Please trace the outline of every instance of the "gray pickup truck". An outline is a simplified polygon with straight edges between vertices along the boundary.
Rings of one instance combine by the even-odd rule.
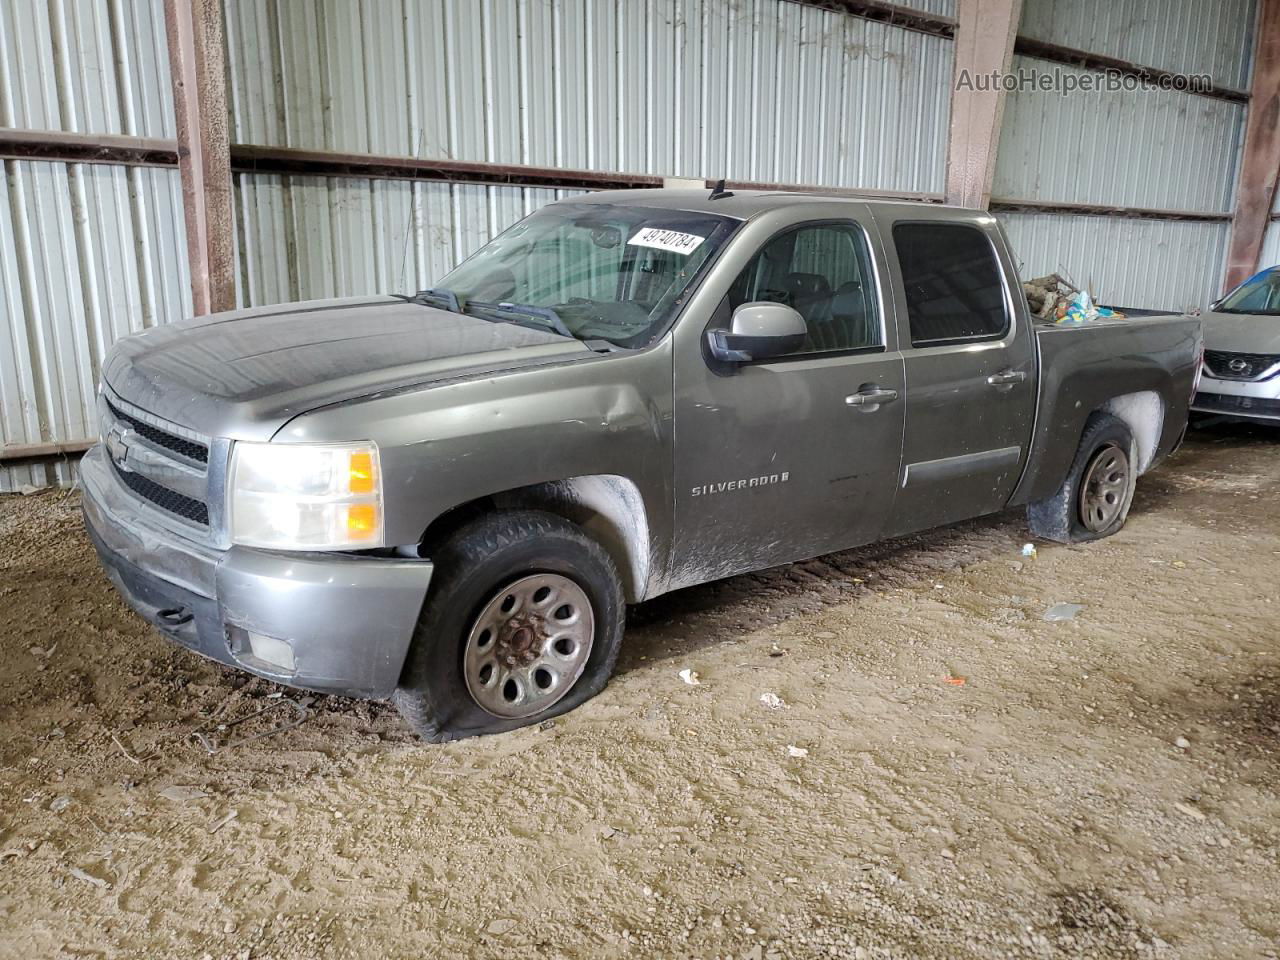
[[[1032,326],[1005,236],[990,214],[940,206],[778,193],[661,190],[603,193],[550,204],[501,234],[433,287],[412,297],[378,297],[275,306],[176,322],[121,341],[105,361],[100,401],[101,439],[81,467],[87,530],[126,602],[176,642],[223,663],[295,687],[394,701],[411,726],[433,742],[508,730],[568,711],[604,688],[620,649],[626,606],[676,589],[1025,505],[1034,534],[1069,542],[1106,537],[1124,524],[1137,477],[1180,443],[1199,366],[1200,325],[1186,316],[1107,321],[1073,327]]]

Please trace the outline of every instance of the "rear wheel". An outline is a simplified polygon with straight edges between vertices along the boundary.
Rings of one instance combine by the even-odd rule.
[[[1125,522],[1132,501],[1136,478],[1136,446],[1131,432],[1124,422],[1109,414],[1095,413],[1089,420],[1070,470],[1061,487],[1053,496],[1030,504],[1027,509],[1030,528],[1039,537],[1065,543],[1084,542],[1108,536],[1119,530]]]
[[[537,511],[501,511],[482,516],[459,529],[432,557],[437,569],[394,700],[401,714],[423,739],[440,742],[515,729],[569,711],[604,688],[614,667],[622,638],[625,605],[616,568],[605,550],[577,526],[557,516]]]

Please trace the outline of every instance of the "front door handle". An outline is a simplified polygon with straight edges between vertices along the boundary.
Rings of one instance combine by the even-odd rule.
[[[1027,376],[1026,372],[1012,369],[1012,368],[1000,371],[987,377],[987,384],[998,387],[1009,386],[1026,381]]]
[[[873,388],[865,388],[854,394],[847,396],[845,401],[848,406],[867,408],[877,408],[881,405],[897,400],[899,396],[898,391],[889,389]]]

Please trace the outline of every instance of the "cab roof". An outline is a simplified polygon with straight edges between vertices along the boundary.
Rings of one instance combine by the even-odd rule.
[[[574,196],[558,202],[591,203],[610,203],[716,214],[746,220],[762,213],[816,203],[845,202],[870,205],[893,212],[919,215],[922,211],[970,214],[976,217],[988,217],[990,213],[918,200],[895,200],[864,197],[846,193],[796,192],[761,190],[732,190],[730,195],[711,200],[711,189],[683,188],[659,188],[604,191]]]

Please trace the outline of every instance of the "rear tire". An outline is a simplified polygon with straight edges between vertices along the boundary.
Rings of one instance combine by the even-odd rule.
[[[623,593],[616,567],[603,547],[575,525],[551,513],[523,510],[491,512],[462,526],[432,557],[436,571],[393,702],[408,724],[426,741],[443,742],[518,729],[570,711],[603,689],[615,667],[626,617]]]
[[[1124,422],[1109,414],[1096,412],[1089,419],[1074,460],[1063,484],[1053,496],[1028,505],[1027,512],[1030,529],[1037,537],[1064,543],[1088,542],[1112,535],[1124,526],[1131,505],[1136,481],[1137,450],[1131,431]]]

